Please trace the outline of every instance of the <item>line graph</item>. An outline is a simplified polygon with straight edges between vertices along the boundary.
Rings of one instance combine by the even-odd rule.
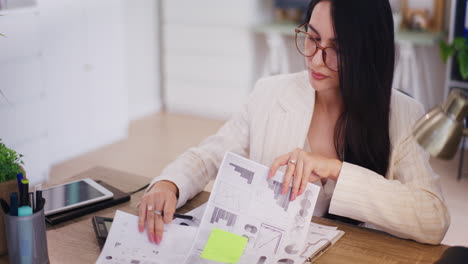
[[[255,243],[254,248],[258,248],[259,249],[263,252],[265,251],[272,254],[276,254],[278,250],[283,234],[284,230],[279,229],[275,227],[265,224],[261,224],[261,225],[258,236]]]
[[[325,242],[322,244],[330,243],[330,241],[326,238],[322,238],[315,242],[308,242],[306,247],[304,249],[300,256],[303,257],[307,257],[311,255],[309,254],[306,253],[308,252],[310,247],[315,247],[321,242]],[[314,250],[315,251],[310,251],[312,252],[316,251]]]

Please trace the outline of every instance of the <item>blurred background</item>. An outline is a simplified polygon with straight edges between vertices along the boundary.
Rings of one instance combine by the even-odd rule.
[[[5,144],[23,155],[24,167],[29,178],[34,183],[66,178],[96,166],[103,166],[126,171],[151,178],[157,176],[163,167],[183,151],[216,131],[229,116],[240,108],[258,79],[265,76],[301,71],[304,67],[303,59],[296,50],[294,40],[294,28],[300,24],[307,1],[303,0],[169,0],[0,0],[0,85],[0,137]],[[443,101],[451,88],[466,89],[468,85],[461,76],[457,60],[451,59],[445,64],[441,58],[439,41],[447,41],[449,45],[456,36],[467,36],[466,0],[391,0],[395,23],[398,54],[394,88],[404,91],[422,103],[427,110]],[[432,160],[433,167],[441,176],[443,189],[452,214],[452,225],[444,243],[468,246],[467,229],[465,225],[468,221],[468,178],[460,173],[464,160],[459,154],[453,161]]]

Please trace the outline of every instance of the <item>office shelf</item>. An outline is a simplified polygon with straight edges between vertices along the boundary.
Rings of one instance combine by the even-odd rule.
[[[409,42],[415,45],[422,46],[431,46],[437,44],[441,40],[444,35],[442,32],[423,32],[403,31],[399,31],[395,33],[395,38],[396,42]],[[275,33],[286,36],[295,36],[295,28],[300,25],[296,23],[286,22],[275,22],[273,23],[261,24],[253,27],[252,30],[257,33]]]
[[[468,82],[465,82],[452,80],[449,83],[449,87],[452,88],[459,88],[468,89]]]

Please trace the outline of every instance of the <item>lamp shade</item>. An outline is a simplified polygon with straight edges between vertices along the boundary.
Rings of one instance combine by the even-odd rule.
[[[431,110],[418,121],[414,127],[413,135],[419,144],[434,157],[442,159],[452,159],[455,155],[462,137],[464,128],[463,119],[466,114],[466,100],[459,91],[452,91],[444,104],[436,107]]]

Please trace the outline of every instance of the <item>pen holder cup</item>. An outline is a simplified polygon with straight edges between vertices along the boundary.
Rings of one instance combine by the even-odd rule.
[[[21,263],[19,264],[33,263],[44,264],[49,263],[45,222],[44,209],[28,216],[11,216],[6,214],[4,215],[6,236],[9,259],[10,263]]]

